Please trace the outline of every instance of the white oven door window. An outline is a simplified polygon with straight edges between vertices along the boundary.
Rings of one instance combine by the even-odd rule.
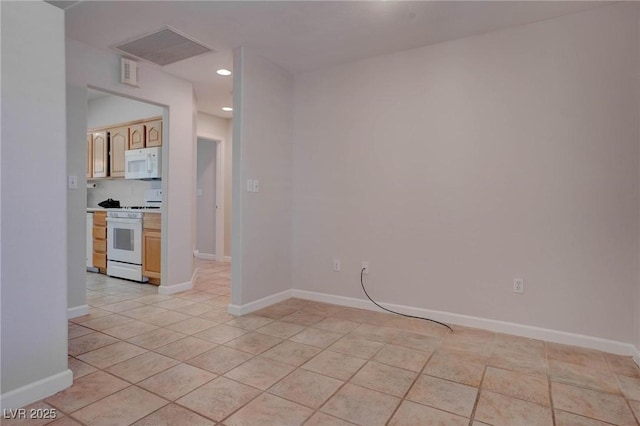
[[[121,250],[133,252],[135,250],[134,233],[134,229],[118,228],[117,227],[113,229],[114,247],[117,250]]]
[[[141,241],[142,225],[139,221],[134,223],[128,222],[125,220],[108,218],[108,245],[107,258],[110,260],[136,264],[141,264]]]

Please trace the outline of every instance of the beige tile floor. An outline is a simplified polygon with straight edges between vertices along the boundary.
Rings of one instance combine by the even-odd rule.
[[[226,314],[230,291],[230,265],[201,261],[194,290],[169,296],[158,295],[155,288],[94,274],[87,275],[89,315],[69,321],[69,365],[74,373],[74,386],[29,407],[57,409],[56,425],[284,425],[508,425],[636,425],[640,416],[640,371],[629,357],[461,327],[450,333],[440,326],[387,314],[291,299],[241,318]],[[4,420],[3,425],[20,424]],[[47,424],[35,421],[27,424]]]

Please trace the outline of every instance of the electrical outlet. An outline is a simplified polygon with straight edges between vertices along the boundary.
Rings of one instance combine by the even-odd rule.
[[[333,262],[333,271],[338,272],[342,271],[341,270],[341,263],[340,259],[334,259]]]
[[[367,275],[368,273],[369,275],[369,262],[367,261],[363,261],[362,264],[362,269],[364,269],[363,274]]]
[[[259,180],[255,179],[257,180],[253,180],[253,192],[259,192]]]
[[[513,289],[514,293],[524,294],[524,280],[520,278],[515,278],[513,284]]]

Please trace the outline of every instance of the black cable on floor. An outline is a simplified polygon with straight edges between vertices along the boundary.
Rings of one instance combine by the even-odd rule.
[[[390,309],[383,307],[370,297],[366,290],[364,285],[363,278],[365,268],[362,268],[361,275],[360,279],[362,288],[365,294],[370,301],[380,308],[391,313],[392,313],[406,317],[428,321],[441,325],[447,328],[453,332],[453,329],[448,325],[444,323],[428,318],[410,315],[394,311]]]

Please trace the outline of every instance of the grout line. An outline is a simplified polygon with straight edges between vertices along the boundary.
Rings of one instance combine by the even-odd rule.
[[[494,332],[492,339],[489,352],[489,356],[485,359],[484,366],[482,374],[480,381],[478,385],[476,399],[474,403],[470,417],[469,426],[471,426],[474,421],[482,390],[482,386],[487,370],[489,366],[489,361],[494,351],[496,339],[496,335]]]
[[[554,426],[558,425],[555,417],[555,410],[553,398],[552,387],[552,381],[550,376],[549,365],[550,365],[549,352],[547,342],[544,342],[545,355],[546,367],[546,377],[548,384],[548,390],[550,407],[552,419],[552,423]]]
[[[483,371],[480,382],[477,389],[477,393],[469,420],[470,420],[469,425],[470,426],[473,424],[480,398],[482,389],[482,384],[484,380],[488,366],[489,365],[485,363]]]
[[[370,358],[368,359],[346,379],[343,382],[315,411],[319,411],[337,394],[345,387],[347,383],[357,386],[349,381],[360,371],[366,366],[369,361],[375,354]],[[317,356],[324,352],[328,350],[332,352],[338,353],[342,355],[349,356],[354,358],[358,358],[347,354],[343,354],[339,352],[329,350],[330,345],[323,349]],[[334,415],[332,416],[351,423],[350,421]],[[313,371],[311,371],[317,374],[320,374],[324,376],[329,377],[324,374]],[[354,330],[342,336],[345,337],[349,334]],[[376,353],[376,354],[382,349],[383,345]],[[341,378],[336,380],[342,380]],[[357,359],[362,359],[361,357]],[[324,414],[328,414],[326,413],[322,412]],[[390,417],[387,421],[391,418]]]
[[[433,357],[436,351],[435,348],[428,357],[422,368],[418,371],[416,376],[401,398],[399,404],[398,404],[389,418],[389,420],[393,418],[399,409],[401,405],[405,402],[407,397],[409,393],[423,373],[426,367]]]
[[[626,402],[628,407],[630,410],[633,417],[635,417],[637,423],[640,425],[640,411],[637,415],[636,413],[631,406],[631,400],[626,398],[625,397],[625,402]],[[601,419],[600,421],[602,421]]]

